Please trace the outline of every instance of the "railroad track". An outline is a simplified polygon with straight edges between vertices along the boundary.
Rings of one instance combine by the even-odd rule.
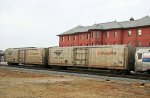
[[[114,74],[107,70],[90,69],[84,69],[72,68],[62,69],[62,66],[61,68],[55,67],[57,68],[46,68],[42,66],[32,65],[3,65],[1,64],[0,66],[10,67],[19,68],[31,69],[38,70],[54,71],[59,72],[72,73],[72,75],[76,74],[80,75],[81,74],[89,75],[104,76],[113,77],[126,78],[133,79],[146,80],[150,81],[150,75],[148,74],[139,74],[131,73],[130,75]]]

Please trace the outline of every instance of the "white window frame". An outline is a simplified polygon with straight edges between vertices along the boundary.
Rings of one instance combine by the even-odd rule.
[[[132,31],[130,29],[128,32],[128,36],[131,36],[132,35]]]
[[[132,43],[128,42],[128,45],[131,46],[131,44]]]
[[[76,40],[76,35],[74,35],[74,40]]]
[[[82,39],[82,35],[79,35],[80,39],[81,41]]]
[[[100,38],[100,32],[96,32],[96,37],[99,38]]]
[[[90,39],[90,34],[88,34],[88,39]]]
[[[64,37],[62,37],[62,41],[64,41]]]
[[[140,47],[141,46],[141,42],[139,42],[141,41],[137,42],[137,46]]]
[[[117,42],[115,42],[114,45],[117,45]]]
[[[92,34],[92,38],[95,38],[95,32],[93,30]]]
[[[68,41],[70,41],[70,36],[68,36]]]
[[[106,38],[109,38],[109,32],[106,32]]]
[[[142,34],[142,30],[140,28],[138,31],[138,36],[141,36]]]
[[[106,45],[109,45],[109,43],[106,43]]]
[[[114,33],[114,37],[117,37],[118,36],[118,32],[115,31]]]

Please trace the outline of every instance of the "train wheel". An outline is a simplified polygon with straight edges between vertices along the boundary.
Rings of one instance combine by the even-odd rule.
[[[116,74],[120,74],[120,70],[116,70],[114,69],[110,71],[111,73]]]
[[[9,65],[14,65],[12,66],[17,65],[19,64],[17,63],[8,63],[10,62],[6,63]]]
[[[125,70],[125,75],[127,75],[131,74],[129,70]]]
[[[130,71],[128,70],[111,70],[110,72],[114,74],[119,74],[122,75],[120,74],[125,75],[129,75],[130,73]]]
[[[8,62],[8,63],[6,64],[11,65],[13,64]]]
[[[150,74],[150,70],[148,70],[147,73]]]
[[[43,66],[46,68],[50,68],[50,66],[46,65]]]

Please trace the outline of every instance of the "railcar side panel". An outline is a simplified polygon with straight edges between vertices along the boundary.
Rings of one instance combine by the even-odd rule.
[[[33,49],[26,49],[25,52],[25,59],[24,57],[25,61],[25,64],[40,64],[38,65],[42,64],[42,65],[46,63],[44,62],[45,60],[44,61],[45,57],[45,49],[43,48],[35,48]]]
[[[8,48],[7,50],[6,48],[5,55],[5,61],[8,63],[14,63],[18,64],[19,63],[18,58],[18,49]]]
[[[109,46],[105,47],[99,47],[93,48],[95,47],[90,48],[89,59],[89,66],[92,67],[104,68],[117,69],[125,69],[124,60],[125,56],[124,58],[125,55],[124,50],[125,48],[122,46],[118,47],[116,46],[112,46],[108,47]]]
[[[74,65],[74,61],[73,58],[74,60],[73,55],[73,47],[52,47],[54,48],[49,48],[49,65],[53,65],[68,66],[73,66]]]
[[[143,67],[143,71],[148,71],[149,70],[150,72],[150,52],[146,52],[144,53],[143,54],[142,59]]]

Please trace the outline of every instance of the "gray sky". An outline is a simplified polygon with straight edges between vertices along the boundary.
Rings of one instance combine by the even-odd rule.
[[[29,47],[33,46],[38,47],[44,47],[57,46],[59,42],[59,38],[55,35],[62,33],[78,25],[84,25],[82,26],[92,25],[96,23],[101,23],[114,21],[115,20],[120,21],[124,21],[129,20],[130,17],[134,17],[134,19],[138,19],[150,14],[150,0],[0,0],[0,49],[4,49],[12,47]]]

